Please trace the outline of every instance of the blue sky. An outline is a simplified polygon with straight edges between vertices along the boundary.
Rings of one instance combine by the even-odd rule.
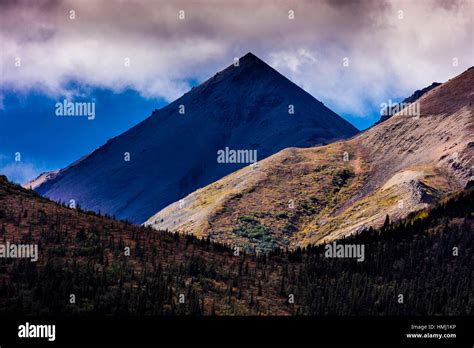
[[[166,102],[162,99],[153,98],[149,99],[142,97],[139,93],[129,90],[119,93],[102,89],[94,89],[82,98],[75,98],[74,101],[94,101],[96,106],[96,116],[95,120],[89,120],[85,117],[56,117],[55,112],[55,104],[65,98],[60,97],[54,99],[38,92],[33,92],[22,95],[4,92],[3,108],[0,112],[0,173],[6,174],[13,181],[21,183],[34,177],[44,171],[62,168],[102,145],[110,138],[120,134],[149,116],[154,109],[164,106]],[[21,161],[15,161],[15,155],[18,151],[21,155]]]

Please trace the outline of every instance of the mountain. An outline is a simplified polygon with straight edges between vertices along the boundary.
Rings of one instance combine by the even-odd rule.
[[[474,135],[473,101],[474,69],[472,68],[417,99],[415,106],[420,106],[417,114],[415,109],[401,111],[386,121],[348,140],[336,142],[329,145],[303,149],[289,148],[259,162],[257,168],[244,168],[185,197],[180,204],[173,203],[150,218],[145,224],[155,228],[187,232],[221,242],[240,245],[249,245],[266,251],[276,247],[294,247],[334,240],[372,226],[377,227],[383,224],[387,215],[396,220],[438,201],[448,194],[462,188],[473,175]]]
[[[160,110],[155,110],[150,117],[121,135],[111,139],[103,146],[59,172],[56,176],[35,188],[37,192],[56,201],[67,201],[74,200],[84,208],[108,214],[137,223],[143,222],[153,214],[199,188],[207,185],[238,169],[248,165],[248,158],[244,158],[243,163],[219,163],[218,152],[240,151],[243,155],[256,154],[256,160],[261,160],[287,147],[307,147],[353,136],[357,133],[356,129],[313,97],[249,52],[239,60],[239,64],[230,66]],[[223,158],[228,162],[234,162],[234,158],[230,155]]]
[[[388,119],[396,113],[397,113],[396,109],[399,108],[398,104],[404,104],[413,103],[426,93],[442,84],[434,81],[431,85],[424,88],[420,90],[416,90],[411,96],[406,98],[399,103],[395,105],[386,108],[383,112],[380,119],[377,123],[377,124],[387,120]]]
[[[109,317],[203,315],[356,315],[472,315],[472,263],[473,233],[474,185],[470,186],[434,207],[414,213],[397,223],[387,223],[380,231],[367,230],[342,242],[365,246],[364,262],[351,258],[326,258],[326,245],[310,246],[291,252],[276,250],[263,257],[241,252],[238,256],[227,246],[189,236],[153,230],[80,210],[67,208],[7,181],[4,176],[0,176],[0,245],[38,245],[38,262],[20,258],[3,259],[0,268],[0,314],[35,317],[53,316],[83,318],[100,315]],[[396,299],[399,293],[407,294],[403,307],[397,304]],[[76,294],[76,303],[69,303],[70,294]],[[130,256],[124,256],[125,247],[130,247]],[[288,302],[289,294],[294,295],[294,303]],[[460,251],[453,257],[453,247]]]

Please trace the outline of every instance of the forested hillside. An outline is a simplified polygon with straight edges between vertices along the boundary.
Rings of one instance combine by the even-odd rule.
[[[290,252],[278,248],[266,255],[240,251],[237,257],[235,246],[215,244],[208,240],[140,227],[82,210],[68,208],[43,198],[0,177],[0,243],[39,244],[39,258],[36,263],[26,259],[0,258],[0,314],[27,314],[38,315],[51,314],[80,315],[99,314],[119,316],[156,315],[436,315],[471,315],[474,302],[472,294],[473,264],[473,225],[474,189],[472,185],[429,210],[419,211],[396,223],[391,223],[389,216],[380,230],[369,229],[358,235],[338,241],[342,243],[364,244],[366,260],[325,258],[325,245],[311,246]],[[76,303],[70,303],[73,294]]]

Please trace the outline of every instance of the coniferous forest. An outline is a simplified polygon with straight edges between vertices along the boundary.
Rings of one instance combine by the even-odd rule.
[[[469,183],[465,190],[444,200],[432,208],[416,212],[397,222],[391,222],[388,215],[382,228],[375,230],[371,228],[338,243],[364,244],[366,260],[359,262],[355,259],[325,258],[323,245],[287,250],[276,249],[266,254],[258,254],[187,235],[182,235],[140,227],[102,215],[54,203],[0,177],[0,243],[39,244],[39,260],[0,258],[0,314],[5,315],[69,315],[73,316],[104,315],[108,316],[231,315],[356,315],[471,315],[474,302],[472,290],[473,268],[473,228],[474,186]]]

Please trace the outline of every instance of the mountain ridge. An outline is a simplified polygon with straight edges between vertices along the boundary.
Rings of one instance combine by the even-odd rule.
[[[288,148],[260,162],[256,171],[245,168],[233,173],[214,183],[187,196],[181,207],[174,203],[157,213],[144,224],[157,228],[185,232],[227,243],[245,244],[270,249],[275,246],[284,247],[304,246],[309,243],[322,243],[348,235],[369,226],[378,227],[383,223],[387,214],[396,219],[402,218],[412,211],[423,208],[465,185],[473,174],[472,165],[474,124],[472,103],[474,80],[474,71],[470,69],[422,96],[418,101],[421,111],[419,117],[407,115],[402,110],[388,120],[344,141],[339,141],[329,145],[304,149]],[[287,207],[290,200],[294,202],[294,208]]]
[[[352,136],[359,131],[309,94],[252,54],[247,54],[239,60],[239,66],[231,65],[163,108],[156,110],[146,119],[120,135],[110,139],[104,145],[58,173],[55,177],[36,188],[37,192],[56,201],[69,201],[73,199],[86,209],[99,211],[138,223],[143,222],[158,210],[190,193],[250,163],[235,163],[217,164],[216,152],[227,147],[237,150],[257,150],[259,160],[289,146],[307,147]],[[127,153],[130,161],[124,160]]]
[[[396,103],[394,106],[386,108],[380,118],[375,124],[376,125],[380,123],[385,121],[395,114],[394,110],[399,106],[397,105],[401,105],[409,103],[413,103],[423,96],[425,94],[429,92],[433,89],[441,85],[441,83],[437,82],[433,82],[432,84],[426,87],[421,89],[414,92],[408,97],[404,99],[399,103]]]

